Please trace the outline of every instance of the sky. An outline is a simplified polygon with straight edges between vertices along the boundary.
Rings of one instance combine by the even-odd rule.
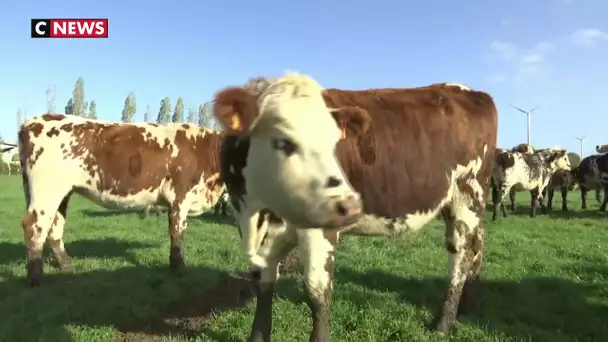
[[[579,154],[580,144],[574,136],[586,136],[584,155],[593,153],[595,144],[608,142],[605,131],[608,109],[608,0],[481,0],[371,1],[351,0],[261,1],[143,0],[118,1],[29,0],[0,2],[0,45],[2,49],[0,68],[0,134],[7,142],[15,142],[17,126],[16,111],[21,108],[30,117],[46,112],[46,87],[56,85],[56,109],[62,112],[78,77],[84,78],[86,101],[95,100],[99,118],[119,121],[125,98],[132,90],[137,98],[136,120],[141,121],[146,107],[150,105],[155,119],[162,98],[169,95],[173,107],[178,96],[184,97],[186,111],[212,99],[214,93],[226,86],[238,85],[255,76],[278,76],[289,70],[310,75],[327,88],[359,89],[393,87],[414,87],[440,82],[462,83],[493,95],[499,111],[498,146],[507,148],[526,141],[526,116],[509,107],[509,103],[525,109],[540,106],[532,115],[531,144],[537,147],[562,146]],[[30,18],[79,18],[109,18],[109,39],[30,39]]]

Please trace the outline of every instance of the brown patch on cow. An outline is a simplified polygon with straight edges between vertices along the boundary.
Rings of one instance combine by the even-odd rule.
[[[162,341],[168,337],[195,338],[200,336],[201,332],[219,315],[223,312],[243,308],[254,298],[254,291],[248,272],[239,272],[242,274],[221,274],[214,288],[198,293],[188,293],[180,300],[170,305],[163,313],[141,326],[123,327],[118,327],[119,334],[114,341]]]
[[[496,110],[492,98],[486,93],[475,91],[457,92],[441,87],[421,87],[402,89],[381,89],[354,91],[327,89],[322,93],[328,108],[358,107],[367,111],[372,121],[372,129],[366,132],[374,141],[363,148],[359,141],[348,139],[339,142],[336,149],[338,159],[352,185],[364,197],[364,212],[389,218],[402,217],[409,213],[437,207],[445,194],[448,185],[445,171],[458,165],[466,165],[481,155],[485,144],[489,150],[495,149],[497,120]],[[494,155],[488,152],[484,157],[484,163],[492,164]],[[471,135],[471,130],[478,134]]]
[[[62,130],[69,133],[70,132],[73,130],[73,124],[71,123],[67,123],[69,124],[65,124],[61,126],[60,125],[60,130]]]
[[[60,133],[58,129],[54,127],[53,127],[46,133],[48,137],[58,136],[59,134]]]
[[[182,124],[182,126],[181,124],[182,128],[186,129],[190,129],[191,126],[188,124]]]
[[[137,153],[134,153],[129,159],[128,169],[131,176],[136,177],[141,173],[142,169],[142,163],[141,154]]]
[[[247,133],[258,115],[258,108],[255,96],[243,87],[230,87],[222,90],[217,93],[214,98],[214,115],[218,121],[224,128],[227,135],[238,135]]]
[[[25,238],[26,242],[31,241],[34,235],[34,226],[37,221],[38,216],[36,210],[31,211],[33,212],[29,212],[25,214],[22,220],[22,228],[24,231]]]
[[[66,116],[65,115],[55,114],[48,113],[41,116],[44,121],[59,121],[63,120]]]

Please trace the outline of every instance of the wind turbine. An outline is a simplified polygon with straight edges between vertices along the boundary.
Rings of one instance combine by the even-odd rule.
[[[510,104],[510,106],[519,111],[527,115],[527,144],[531,146],[531,113],[540,107],[538,106],[537,106],[527,111]]]
[[[576,139],[580,141],[580,158],[583,158],[583,147],[584,141],[586,137],[584,136],[580,137],[574,137],[574,139]]]

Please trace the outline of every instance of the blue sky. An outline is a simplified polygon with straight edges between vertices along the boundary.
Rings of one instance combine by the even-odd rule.
[[[184,97],[186,109],[209,100],[214,92],[225,86],[241,84],[252,76],[281,74],[284,70],[293,70],[312,75],[325,87],[358,88],[419,86],[437,82],[459,82],[488,92],[494,97],[499,109],[499,147],[509,147],[526,140],[526,116],[508,107],[509,102],[524,108],[540,105],[532,120],[532,144],[541,148],[558,144],[578,153],[580,144],[572,136],[587,136],[585,154],[590,154],[596,143],[608,143],[605,133],[608,93],[605,83],[608,78],[608,3],[600,0],[390,1],[325,0],[289,1],[268,0],[258,1],[173,1],[147,0],[115,1],[35,0],[31,1],[4,1],[0,6],[0,43],[3,49],[0,71],[0,135],[12,143],[16,136],[16,110],[23,107],[26,97],[28,118],[46,111],[45,88],[53,83],[57,88],[57,109],[62,111],[78,76],[84,77],[86,100],[96,100],[100,118],[119,121],[126,94],[134,90],[137,100],[137,120],[142,120],[147,103],[157,114],[161,98],[171,96],[173,106],[178,96]],[[30,38],[30,18],[101,17],[110,19],[109,39],[70,40]]]

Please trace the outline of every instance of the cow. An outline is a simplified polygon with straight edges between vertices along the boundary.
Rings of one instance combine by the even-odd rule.
[[[27,278],[30,285],[35,286],[40,284],[43,273],[42,254],[44,241],[48,241],[60,269],[70,269],[72,265],[63,241],[63,231],[69,199],[74,192],[106,208],[139,208],[149,205],[163,205],[169,207],[170,265],[173,269],[180,269],[185,265],[181,248],[183,235],[187,227],[187,215],[198,215],[213,206],[225,188],[219,177],[219,153],[222,134],[189,124],[177,124],[161,125],[149,123],[137,124],[128,124],[88,119],[77,116],[48,113],[28,120],[19,127],[19,145],[23,184],[26,202],[26,212],[22,220],[22,225],[27,252]]]
[[[521,143],[506,151],[516,152],[527,153],[532,153],[534,152],[534,148],[530,145],[526,143]],[[512,188],[509,193],[510,205],[511,210],[515,212],[516,205],[515,207],[516,197],[516,190],[518,189]],[[496,156],[497,156],[506,150],[499,148],[497,148],[496,151]]]
[[[1,159],[3,163],[7,165],[8,172],[8,176],[11,176],[11,167],[16,164],[13,162],[13,158],[18,152],[18,146],[16,145],[2,142],[0,145],[0,149]]]
[[[599,145],[596,145],[596,152],[600,154],[608,152],[608,144],[603,144]]]
[[[547,204],[546,206],[547,210],[552,210],[552,204],[555,190],[559,190],[562,198],[562,211],[568,211],[567,200],[567,196],[568,192],[574,190],[578,186],[576,178],[576,174],[578,171],[578,166],[569,171],[559,170],[552,175],[547,185],[543,191],[540,201],[541,207],[543,207],[543,201],[546,196],[547,200]]]
[[[608,157],[604,154],[596,154],[588,156],[582,159],[574,174],[576,180],[579,185],[581,196],[581,209],[587,209],[587,195],[590,190],[595,190],[595,196],[596,200],[600,205],[600,209],[603,211],[602,206],[608,196],[608,193],[603,185],[607,182],[602,179],[602,174],[608,172],[608,166],[603,166],[602,164]],[[603,187],[604,191],[603,201],[600,191]]]
[[[278,276],[277,264],[297,245],[304,269],[305,292],[314,321],[310,341],[330,341],[329,323],[335,253],[341,233],[384,236],[417,231],[441,213],[446,224],[446,247],[451,264],[451,276],[445,300],[434,321],[435,330],[447,334],[455,324],[457,312],[465,313],[472,310],[477,299],[484,242],[483,217],[496,145],[497,127],[497,112],[493,99],[486,93],[455,86],[437,84],[415,88],[354,90],[324,89],[309,76],[293,73],[277,78],[257,78],[246,85],[222,89],[214,97],[214,115],[226,132],[221,151],[221,173],[229,193],[231,205],[251,268],[257,295],[257,306],[249,341],[269,341],[271,332],[273,287]]]
[[[502,153],[496,157],[496,164],[493,170],[492,181],[492,197],[494,206],[493,211],[493,221],[497,220],[499,206],[503,214],[503,217],[507,217],[504,202],[505,197],[511,190],[514,186],[517,190],[529,190],[531,193],[531,202],[530,217],[536,217],[536,206],[542,197],[542,193],[547,184],[554,173],[559,170],[570,171],[570,161],[565,150],[558,147],[554,147],[550,149],[537,150],[533,153],[512,152],[508,151]],[[547,211],[543,202],[540,202],[543,212]]]

